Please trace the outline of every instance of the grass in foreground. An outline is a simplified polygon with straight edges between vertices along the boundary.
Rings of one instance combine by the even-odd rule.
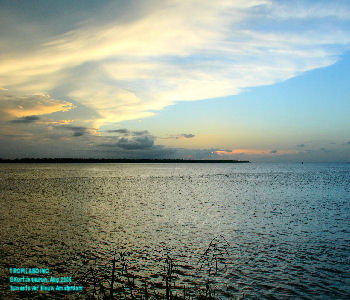
[[[90,299],[172,299],[174,300],[179,299],[219,299],[216,287],[217,278],[224,274],[227,268],[228,264],[227,260],[229,256],[228,249],[229,245],[223,236],[219,236],[214,238],[211,242],[201,258],[200,270],[204,271],[206,275],[201,281],[201,284],[193,284],[186,286],[177,283],[177,266],[172,258],[168,254],[164,260],[164,267],[160,275],[161,281],[156,283],[149,278],[141,277],[134,272],[130,264],[126,253],[114,254],[113,259],[107,263],[107,267],[90,267],[76,280],[85,287],[86,296]],[[242,299],[245,295],[240,295],[237,299]]]

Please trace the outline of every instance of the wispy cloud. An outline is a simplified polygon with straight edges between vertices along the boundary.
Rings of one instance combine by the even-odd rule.
[[[183,133],[182,134],[172,135],[170,135],[166,137],[158,137],[161,139],[177,139],[184,138],[188,139],[196,137],[195,136],[195,135],[191,133],[187,134]]]
[[[136,5],[124,13],[133,17],[127,22],[113,21],[103,24],[104,15],[96,15],[98,25],[77,28],[38,45],[32,46],[29,51],[17,52],[11,56],[4,55],[0,64],[0,77],[2,88],[28,95],[53,91],[66,99],[70,99],[97,112],[94,127],[99,127],[104,124],[148,117],[177,101],[191,101],[237,94],[249,87],[271,84],[293,77],[306,71],[336,63],[339,55],[349,48],[350,39],[349,16],[349,6],[345,1],[338,5],[333,2],[304,2],[250,1],[209,1],[154,1],[149,7]],[[43,103],[35,105],[31,100],[24,102],[33,104],[22,110],[17,107],[8,107],[6,112],[16,117],[45,114],[72,109],[72,104],[43,97]],[[325,22],[332,18],[332,26],[324,27]],[[288,26],[290,19],[298,26]],[[111,6],[111,10],[119,8]]]
[[[23,124],[33,123],[41,119],[37,116],[25,116],[27,117],[23,117],[15,119],[10,121],[11,123],[15,123],[16,125],[16,123]]]
[[[214,152],[220,156],[244,155],[254,155],[261,156],[278,155],[295,154],[299,153],[299,151],[291,150],[280,150],[260,149],[234,149],[230,150],[219,150]]]
[[[150,133],[146,130],[138,131],[131,131],[127,129],[123,128],[121,129],[117,129],[107,130],[103,132],[118,134],[122,134],[126,136],[140,136],[147,135]]]
[[[129,130],[124,128],[125,129],[118,129],[110,130],[106,130],[107,133],[111,133],[122,134],[129,134],[130,131]]]

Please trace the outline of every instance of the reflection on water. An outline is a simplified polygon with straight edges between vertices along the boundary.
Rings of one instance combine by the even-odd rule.
[[[1,244],[1,262],[2,292],[8,289],[8,266],[46,266],[58,274],[70,274],[91,259],[110,259],[113,250],[130,252],[130,262],[145,274],[156,281],[156,275],[163,266],[158,263],[169,252],[181,266],[179,272],[181,282],[195,282],[200,279],[196,276],[201,255],[213,238],[222,235],[229,243],[230,265],[222,281],[226,295],[239,295],[244,291],[247,296],[262,298],[267,297],[350,298],[350,164],[342,164],[127,164],[4,164],[0,166]]]

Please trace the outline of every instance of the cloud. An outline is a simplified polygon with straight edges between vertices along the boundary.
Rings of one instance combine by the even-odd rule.
[[[299,152],[300,151],[290,150],[278,150],[258,149],[234,149],[230,150],[221,150],[215,151],[217,155],[222,156],[242,155],[249,155],[264,156],[268,156],[274,154],[280,155],[293,154],[298,154]]]
[[[48,119],[44,118],[46,119],[42,119],[42,121],[38,122],[39,124],[52,125],[63,125],[70,124],[74,122],[74,120],[56,120]]]
[[[315,19],[334,18],[340,20],[350,20],[350,11],[349,7],[343,7],[340,5],[330,5],[325,1],[318,1],[314,3],[307,3],[297,2],[296,5],[291,6],[286,3],[281,2],[276,5],[272,13],[271,12],[271,17],[275,19],[283,19],[288,20],[295,19]]]
[[[120,137],[116,143],[104,144],[100,144],[100,146],[106,147],[119,148],[125,150],[143,150],[152,148],[154,145],[155,136],[147,135],[146,136],[142,136],[130,138]]]
[[[36,122],[37,121],[41,119],[39,117],[34,115],[35,116],[29,116],[23,117],[13,120],[9,121],[12,123],[27,124]]]
[[[88,133],[88,128],[79,126],[61,126],[61,128],[73,131],[73,136],[75,137],[79,137],[84,135]]]
[[[126,137],[123,132],[119,135],[103,135],[104,131],[97,132],[95,128],[83,126],[73,126],[62,123],[46,125],[49,119],[44,119],[40,116],[40,120],[36,121],[33,126],[19,126],[15,132],[10,130],[1,134],[0,139],[0,150],[2,157],[26,157],[30,156],[37,157],[82,157],[127,158],[155,158],[206,159],[233,159],[255,161],[294,161],[298,162],[303,161],[349,161],[349,152],[345,147],[335,148],[330,151],[319,147],[312,150],[300,151],[285,149],[280,150],[243,148],[232,149],[204,148],[200,149],[171,147],[155,143],[158,138],[146,130],[134,131],[124,128],[127,135]],[[8,122],[4,122],[10,126],[17,126],[19,125]],[[6,126],[0,129],[8,129]]]
[[[196,136],[193,134],[184,134],[180,135],[183,136],[185,138],[193,138]]]
[[[299,144],[297,145],[295,146],[297,147],[305,147],[305,144]]]
[[[148,130],[133,131],[123,128],[124,129],[107,130],[104,132],[122,134],[122,136],[109,136],[104,135],[96,137],[96,141],[99,147],[123,150],[138,151],[143,150],[158,149],[164,147],[160,145],[154,145],[156,137],[150,134]],[[104,140],[104,143],[101,143],[101,140]]]
[[[128,21],[112,20],[101,13],[94,16],[96,22],[73,29],[44,42],[2,57],[0,65],[0,79],[3,89],[15,90],[23,94],[30,94],[54,91],[66,99],[70,99],[97,112],[94,126],[153,116],[156,112],[178,101],[192,101],[238,94],[248,88],[276,83],[296,76],[306,71],[331,65],[349,48],[350,38],[348,20],[349,5],[345,2],[338,4],[331,2],[318,3],[310,2],[284,2],[264,0],[248,1],[177,1],[152,1],[148,6],[138,1],[123,13]],[[13,115],[19,117],[44,114],[63,110],[61,102],[49,106],[35,106],[23,114],[17,109],[8,111]],[[111,5],[108,13],[115,11],[123,15],[117,4]],[[21,28],[28,25],[18,19]],[[291,19],[296,26],[290,26]]]
[[[143,130],[145,131],[134,131],[133,130],[132,135],[137,136],[149,135],[149,134],[148,130]]]
[[[107,130],[104,132],[111,133],[115,133],[122,134],[128,136],[140,136],[147,135],[150,133],[146,130],[140,131],[131,131],[127,129],[124,128],[122,129]]]
[[[31,95],[19,96],[15,94],[11,94],[6,92],[0,92],[0,113],[7,115],[7,118],[24,118],[23,121],[27,117],[31,118],[34,116],[49,114],[56,112],[62,112],[70,110],[74,107],[72,103],[65,101],[54,99],[52,99],[50,95],[46,94]]]
[[[191,134],[185,134],[171,135],[167,137],[163,137],[159,139],[176,139],[185,138],[187,139],[196,137],[194,136],[196,135],[189,133]]]
[[[349,141],[345,143],[343,144],[345,145],[350,145],[350,141]]]
[[[129,130],[125,129],[117,129],[113,130],[106,130],[106,132],[111,133],[127,134],[129,134]]]

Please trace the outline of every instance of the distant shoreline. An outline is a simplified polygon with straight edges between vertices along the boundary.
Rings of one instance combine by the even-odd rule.
[[[0,159],[0,163],[250,163],[250,161],[228,160],[195,160],[189,159],[183,160],[185,159],[102,159],[86,158],[88,159],[82,158],[32,158],[10,159]]]

